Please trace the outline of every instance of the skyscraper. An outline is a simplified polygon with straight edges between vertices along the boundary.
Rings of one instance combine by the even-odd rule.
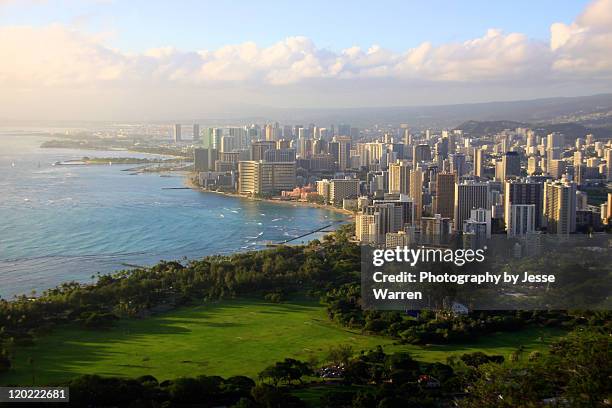
[[[517,177],[521,175],[520,156],[518,152],[510,151],[504,154],[502,158],[502,170],[501,181],[503,181],[510,177]]]
[[[510,180],[505,182],[504,195],[504,217],[507,223],[511,215],[510,212],[512,205],[534,205],[534,227],[540,229],[543,225],[543,219],[542,215],[544,203],[544,195],[543,184],[526,180]]]
[[[234,151],[237,147],[237,142],[235,137],[231,136],[227,135],[229,136],[223,136],[221,139],[221,144],[220,151],[223,152],[230,152]]]
[[[456,153],[452,154],[449,154],[450,171],[456,174],[459,180],[462,176],[467,173],[466,159],[464,154],[460,153]]]
[[[355,217],[355,234],[357,239],[363,244],[376,243],[377,239],[377,226],[380,222],[380,213],[374,213],[372,214],[360,214]]]
[[[296,166],[294,162],[279,163],[260,161],[242,161],[238,162],[239,180],[238,190],[240,194],[265,195],[276,193],[283,190],[290,190],[294,188],[296,183]]]
[[[436,214],[432,217],[421,217],[420,238],[420,243],[424,245],[443,245],[448,244],[450,240],[451,225],[451,221],[448,217],[443,217],[439,214]]]
[[[202,133],[201,142],[203,147],[208,148],[214,148],[218,150],[221,144],[222,130],[221,128],[205,128]]]
[[[425,144],[420,144],[413,147],[413,168],[415,168],[422,162],[426,162],[431,161],[431,149],[429,145]]]
[[[409,188],[410,192],[409,196],[412,198],[414,204],[415,214],[415,221],[418,225],[421,219],[423,210],[423,197],[422,193],[423,187],[423,172],[419,169],[413,169],[410,173],[410,184]]]
[[[173,134],[174,142],[177,143],[181,141],[182,141],[181,130],[181,124],[175,124],[174,127],[174,132]]]
[[[261,141],[256,141],[252,143],[251,148],[251,160],[256,161],[265,160],[265,152],[272,149],[276,149],[276,142],[267,140],[259,140]]]
[[[200,130],[199,124],[195,123],[194,125],[193,123],[193,142],[195,143],[199,143],[201,139]]]
[[[409,195],[410,177],[410,167],[407,161],[402,160],[398,160],[397,162],[389,165],[389,193],[399,193]]]
[[[436,186],[436,195],[434,212],[441,215],[443,217],[453,220],[454,216],[455,192],[455,187],[456,175],[453,173],[441,173],[437,175]]]
[[[398,198],[387,198],[380,200],[374,200],[372,205],[385,204],[391,204],[396,207],[401,208],[400,212],[396,213],[397,218],[394,222],[398,229],[403,228],[408,225],[412,226],[415,222],[415,209],[413,200],[406,195],[400,193]]]
[[[294,149],[271,149],[264,152],[264,161],[277,162],[296,162],[296,153]]]
[[[608,181],[612,181],[612,148],[606,150],[605,154],[606,166],[606,178]]]
[[[564,135],[559,133],[552,133],[547,136],[547,150],[550,149],[555,149],[562,148],[564,144]]]
[[[466,181],[460,184],[455,184],[454,226],[456,231],[463,231],[464,221],[470,218],[472,209],[484,208],[486,209],[490,207],[489,197],[490,191],[490,187],[488,183],[484,183],[471,181]]]
[[[480,148],[476,148],[475,150],[474,148],[474,175],[478,177],[483,177],[484,175],[484,160],[485,152],[484,150]]]
[[[480,223],[484,223],[486,226],[486,239],[491,238],[492,230],[492,213],[490,209],[486,208],[474,208],[470,210],[470,220]]]
[[[513,237],[517,236],[522,237],[528,234],[534,233],[535,229],[535,222],[536,206],[533,204],[512,204],[508,212],[508,216],[506,221],[507,227],[507,235]]]
[[[329,192],[330,198],[330,202],[337,205],[342,203],[342,199],[350,197],[355,197],[359,196],[360,190],[360,181],[357,179],[331,179],[330,182],[330,187]]]
[[[536,156],[530,156],[528,159],[528,167],[527,174],[529,175],[533,175],[541,173],[541,171],[539,163],[539,158]]]
[[[210,171],[215,169],[215,162],[218,158],[218,154],[216,149],[210,148],[194,148],[194,170],[197,172],[201,172]]]
[[[350,153],[351,141],[350,137],[337,136],[339,137],[334,138],[334,141],[329,143],[330,152],[333,156],[337,162],[338,170],[343,171],[349,169],[350,157]]]
[[[575,183],[569,181],[565,180],[547,181],[544,187],[544,214],[547,224],[547,232],[555,234],[566,235],[575,232],[576,228],[576,187]]]

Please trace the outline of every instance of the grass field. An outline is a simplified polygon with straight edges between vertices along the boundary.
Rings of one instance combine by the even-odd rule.
[[[379,344],[388,352],[400,350],[411,352],[416,358],[428,361],[444,361],[448,355],[478,350],[507,356],[521,344],[528,351],[544,347],[545,343],[563,332],[534,329],[504,334],[495,334],[466,345],[434,346],[423,347],[394,345],[392,340],[374,336],[368,336],[339,327],[328,320],[323,307],[313,302],[296,302],[284,304],[274,304],[257,301],[224,301],[224,302],[180,309],[143,320],[121,320],[114,329],[99,331],[84,330],[77,327],[64,327],[36,340],[34,346],[18,348],[15,353],[14,370],[0,377],[0,384],[17,384],[21,385],[57,383],[81,374],[93,374],[135,377],[149,373],[161,380],[202,374],[228,376],[241,374],[255,377],[265,366],[289,356],[305,360],[323,357],[332,345],[349,344],[356,350],[370,349]],[[544,342],[537,339],[544,336]]]

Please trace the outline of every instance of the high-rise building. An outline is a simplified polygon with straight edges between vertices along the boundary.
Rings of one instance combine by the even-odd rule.
[[[218,154],[216,149],[210,148],[194,148],[194,170],[197,172],[203,172],[210,171],[214,170],[215,166],[215,162],[218,158]]]
[[[564,235],[575,232],[576,228],[576,187],[575,183],[562,179],[564,180],[547,181],[544,186],[544,216],[546,220],[548,233]]]
[[[513,237],[522,237],[528,234],[531,234],[535,232],[535,220],[536,206],[533,204],[512,204],[508,212],[508,216],[506,221],[507,225],[507,235]]]
[[[317,192],[323,199],[324,203],[328,204],[330,201],[330,182],[327,178],[322,180],[316,181]]]
[[[261,141],[256,141],[252,143],[251,148],[251,160],[258,161],[265,160],[265,155],[266,151],[276,148],[276,142],[267,140],[259,140]]]
[[[564,143],[564,135],[559,133],[552,133],[547,136],[547,149],[559,149],[563,147]]]
[[[530,156],[528,159],[528,165],[527,174],[531,176],[532,175],[540,174],[541,173],[541,169],[539,163],[539,158],[536,156]]]
[[[456,174],[459,179],[467,173],[467,168],[465,155],[462,153],[456,153],[452,154],[449,154],[449,159],[450,171]]]
[[[420,234],[420,244],[427,245],[444,245],[449,244],[451,231],[451,218],[443,217],[439,214],[436,214],[432,217],[421,217]]]
[[[355,217],[355,233],[357,240],[364,244],[376,243],[377,233],[377,222],[380,218],[380,213],[374,214],[360,214]]]
[[[334,138],[334,141],[329,143],[330,152],[335,159],[338,167],[338,170],[343,171],[349,169],[350,157],[350,153],[351,141],[350,137],[345,137],[339,136]]]
[[[490,201],[489,197],[490,193],[490,187],[488,183],[475,182],[469,180],[455,185],[454,226],[455,230],[462,232],[464,221],[470,218],[471,212],[472,209],[485,208],[490,208]]]
[[[415,224],[415,209],[413,200],[406,195],[402,194],[385,195],[384,199],[373,200],[373,205],[384,204],[391,204],[402,210],[395,214],[398,218],[394,220],[394,224],[399,228],[403,228],[407,225],[411,226]]]
[[[583,155],[581,151],[575,151],[573,155],[573,163],[574,167],[580,166],[582,164],[583,160]]]
[[[279,162],[296,162],[296,153],[294,149],[271,149],[264,152],[264,161]]]
[[[220,153],[221,152],[230,152],[234,151],[237,147],[236,138],[232,136],[226,135],[228,136],[222,136],[221,141]]]
[[[222,128],[205,128],[202,133],[201,141],[203,148],[213,148],[218,150],[221,146]]]
[[[245,161],[238,162],[239,179],[238,190],[240,194],[263,195],[273,194],[283,190],[290,190],[294,188],[296,184],[296,166],[295,162],[285,162]]]
[[[505,182],[504,195],[504,217],[507,221],[510,216],[510,210],[512,205],[534,205],[534,227],[540,229],[543,225],[543,216],[542,216],[544,205],[544,192],[542,183],[525,180],[510,180]]]
[[[432,160],[431,153],[431,147],[427,144],[420,144],[414,146],[413,151],[413,167],[416,168],[420,163],[424,162],[428,162]]]
[[[338,136],[349,136],[350,138],[351,132],[351,128],[350,124],[339,124],[337,128],[337,132]]]
[[[360,181],[357,179],[331,179],[330,182],[330,188],[329,193],[330,197],[329,201],[334,204],[340,204],[344,198],[353,197],[359,196],[360,190]]]
[[[491,238],[492,230],[492,213],[490,209],[486,208],[475,208],[470,211],[470,217],[469,219],[476,222],[483,223],[486,225],[486,239]]]
[[[502,172],[500,180],[503,181],[510,177],[517,177],[521,175],[520,156],[518,152],[512,151],[508,151],[503,155],[502,160]]]
[[[399,231],[395,232],[390,232],[386,234],[385,246],[388,248],[392,248],[409,246],[413,243],[411,235],[404,231]]]
[[[549,169],[548,172],[553,179],[558,179],[562,177],[565,173],[566,171],[566,165],[565,161],[561,160],[556,160],[552,159],[554,160],[548,160],[548,165]]]
[[[390,232],[396,232],[403,229],[401,222],[402,218],[402,207],[397,206],[393,203],[375,203],[372,205],[367,207],[363,210],[365,214],[377,216],[376,223],[376,242],[381,243],[385,242],[386,234]]]
[[[420,223],[423,211],[423,171],[417,168],[410,171],[410,176],[409,195],[412,199],[414,204],[415,212],[415,221],[417,224]]]
[[[478,177],[484,177],[484,167],[485,151],[481,148],[478,148],[474,149],[474,175]]]
[[[470,219],[468,219],[463,222],[463,226],[462,228],[463,232],[462,236],[463,242],[463,247],[466,249],[472,249],[474,250],[482,248],[486,245],[487,239],[487,227],[486,223],[477,221]]]
[[[606,178],[608,181],[612,181],[612,148],[606,150],[605,154],[606,166]]]
[[[576,210],[584,210],[584,211],[588,210],[587,205],[588,207],[588,196],[586,192],[584,191],[577,190],[576,193]]]
[[[410,177],[410,167],[408,162],[404,160],[398,160],[397,162],[389,165],[389,193],[399,193],[409,195]]]
[[[195,123],[193,125],[193,142],[195,143],[200,142],[201,139],[200,130],[199,124]]]
[[[181,142],[182,141],[181,130],[181,124],[176,124],[174,125],[174,129],[173,138],[175,143]]]
[[[266,141],[274,141],[278,140],[281,136],[281,130],[278,123],[273,124],[275,125],[269,124],[267,124],[264,129],[264,136]]]
[[[435,213],[439,214],[444,218],[448,218],[453,221],[454,216],[455,194],[455,189],[456,175],[453,173],[441,173],[437,175],[436,184],[435,209],[434,208]]]

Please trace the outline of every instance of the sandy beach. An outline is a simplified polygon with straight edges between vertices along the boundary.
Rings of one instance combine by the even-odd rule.
[[[335,212],[347,216],[348,219],[352,219],[355,214],[354,212],[328,205],[323,205],[315,203],[311,203],[302,201],[284,200],[280,200],[248,197],[235,193],[223,192],[211,190],[207,190],[195,184],[192,179],[190,174],[185,177],[185,185],[188,187],[200,192],[209,193],[213,193],[251,201],[261,201],[283,205],[317,208]]]

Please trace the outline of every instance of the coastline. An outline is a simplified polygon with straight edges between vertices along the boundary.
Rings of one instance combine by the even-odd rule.
[[[191,176],[191,174],[187,174],[184,181],[184,185],[196,191],[206,193],[212,193],[245,200],[256,201],[284,205],[288,205],[296,207],[307,207],[330,211],[346,216],[347,220],[345,221],[350,221],[354,219],[355,213],[351,211],[327,205],[323,205],[319,204],[300,201],[286,200],[277,200],[262,198],[256,198],[248,197],[235,193],[207,190],[193,183]]]

